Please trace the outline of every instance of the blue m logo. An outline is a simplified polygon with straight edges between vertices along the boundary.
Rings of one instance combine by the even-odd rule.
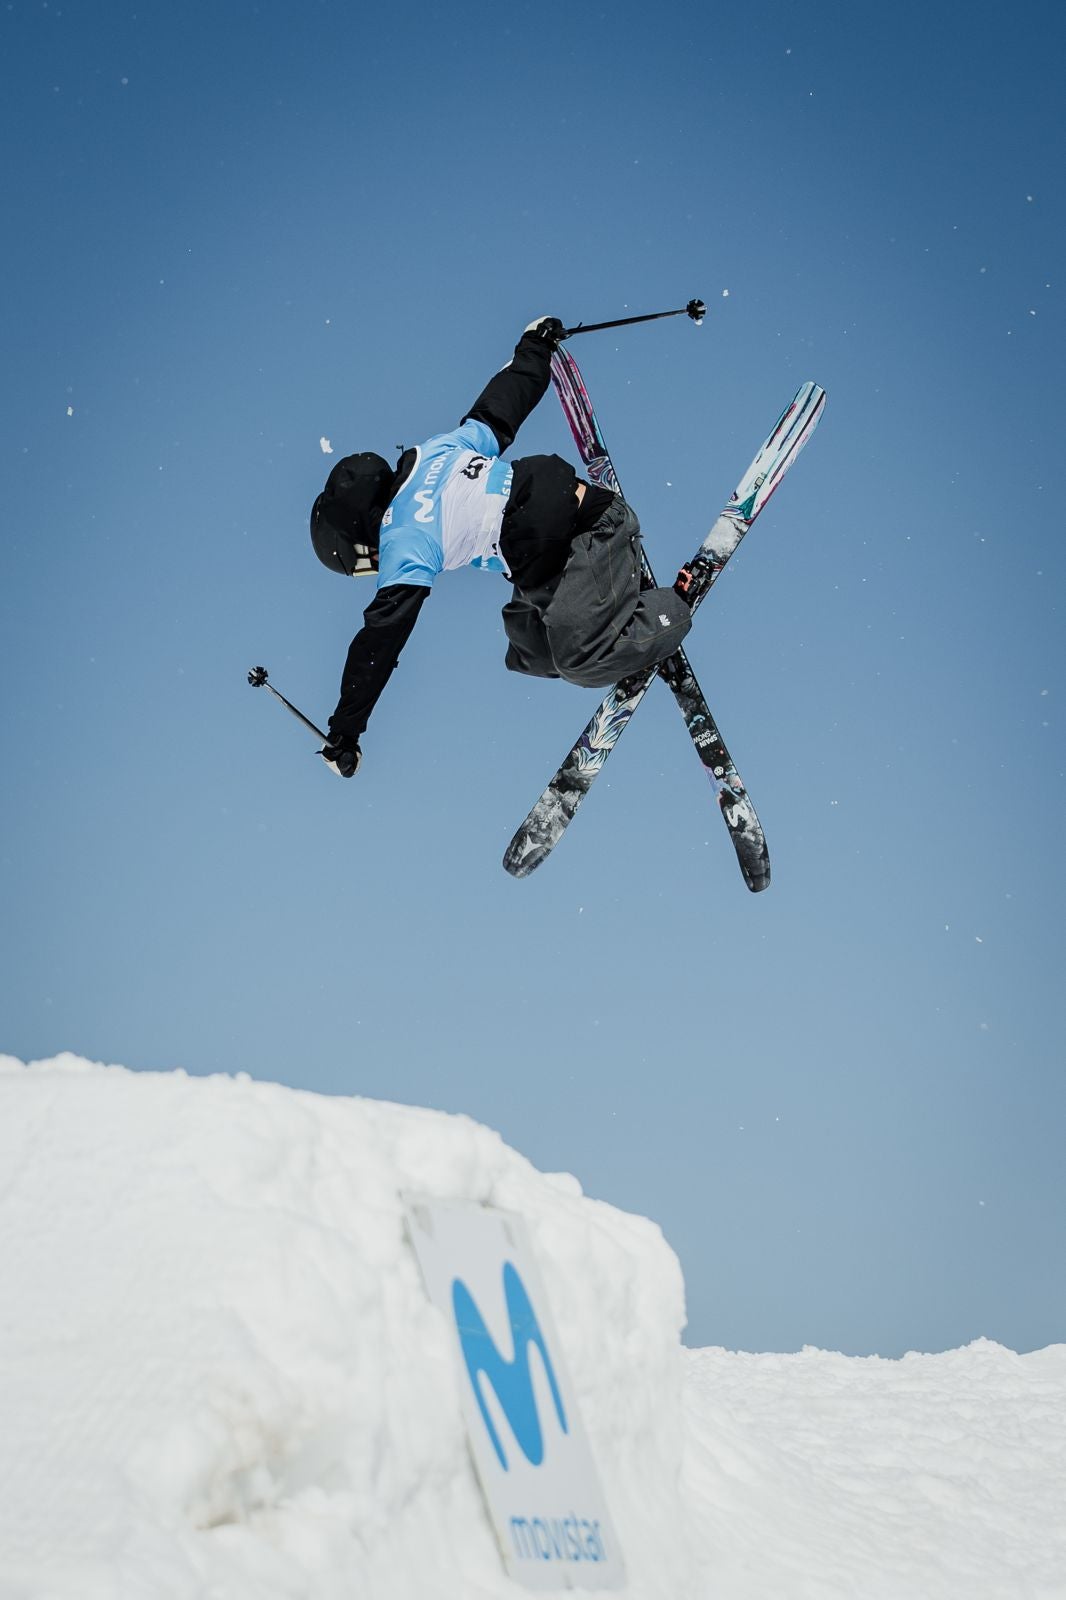
[[[503,1287],[514,1344],[514,1358],[508,1361],[496,1347],[470,1291],[460,1279],[455,1279],[452,1288],[453,1308],[466,1366],[485,1426],[504,1472],[509,1470],[507,1458],[484,1397],[481,1378],[489,1382],[523,1452],[530,1464],[540,1466],[544,1456],[543,1435],[534,1397],[529,1362],[530,1345],[536,1345],[543,1362],[561,1429],[568,1432],[564,1407],[546,1342],[523,1282],[513,1264],[506,1261],[503,1271]]]

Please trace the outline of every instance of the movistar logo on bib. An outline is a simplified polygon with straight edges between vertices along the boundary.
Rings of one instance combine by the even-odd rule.
[[[458,429],[419,444],[410,474],[397,492],[382,521],[378,588],[407,582],[430,588],[440,572],[470,566],[499,573],[507,571],[498,549],[503,519],[513,477],[512,465],[499,459],[496,437],[486,425],[470,419]]]

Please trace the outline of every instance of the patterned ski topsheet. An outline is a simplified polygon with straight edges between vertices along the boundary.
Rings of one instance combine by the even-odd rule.
[[[654,677],[654,670],[615,687],[604,701],[511,842],[503,862],[514,876],[526,876],[544,861],[564,831]],[[724,816],[746,883],[754,891],[769,884],[769,857],[761,824],[685,654],[681,649],[659,669],[674,693]],[[618,493],[619,483],[578,367],[568,352],[558,351],[553,359],[552,378],[589,478]],[[646,588],[656,581],[642,544],[642,580]],[[719,571],[727,557],[719,546]]]
[[[715,581],[759,513],[764,508],[817,425],[826,401],[825,391],[811,381],[803,384],[777,421],[722,512],[702,542],[690,567],[705,559],[710,567],[698,599]],[[570,353],[559,348],[553,355],[551,377],[590,480],[616,492],[622,492],[579,369]],[[652,585],[654,579],[642,545],[643,566]]]
[[[504,866],[513,876],[526,877],[547,857],[569,823],[657,672],[653,669],[616,686],[607,695],[549,785],[514,836],[504,856]],[[810,436],[824,408],[825,392],[808,382],[784,411],[686,570],[693,578],[693,608],[700,603]],[[683,650],[679,651],[656,669],[672,689],[718,801],[747,885],[754,893],[768,886],[771,871],[762,827]],[[618,481],[579,370],[569,352],[558,350],[552,359],[552,378],[590,480],[618,492]],[[642,545],[642,565],[645,587],[655,581]]]
[[[703,541],[693,565],[709,560],[709,574],[695,604],[715,581],[755,519],[765,507],[818,424],[826,401],[826,392],[813,382],[804,383],[784,411],[719,517]]]

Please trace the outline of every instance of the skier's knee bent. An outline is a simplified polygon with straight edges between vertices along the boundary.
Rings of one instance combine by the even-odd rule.
[[[691,626],[691,608],[673,589],[643,589],[639,520],[623,498],[594,488],[593,515],[583,528],[578,521],[563,570],[539,584],[516,583],[512,600],[502,610],[507,643],[506,665],[510,670],[540,677],[560,677],[582,687],[603,687],[659,663],[677,650]]]
[[[679,649],[692,624],[692,611],[673,589],[652,588],[641,592],[637,604],[624,626],[611,638],[582,636],[578,631],[548,629],[552,658],[559,676],[570,682],[587,687],[606,687],[630,675],[656,666]]]
[[[561,677],[581,686],[602,687],[662,661],[677,649],[691,626],[691,610],[672,589],[643,589],[639,523],[635,512],[620,496],[615,496],[589,530],[577,536],[558,588],[544,614],[545,631],[556,670]]]

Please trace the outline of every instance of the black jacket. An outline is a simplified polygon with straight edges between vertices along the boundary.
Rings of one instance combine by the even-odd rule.
[[[364,612],[364,624],[350,645],[342,677],[340,698],[329,722],[331,740],[350,746],[356,745],[412,631],[429,589],[421,585],[400,583],[381,588]],[[574,470],[557,457],[533,457],[515,463],[514,479],[501,533],[501,550],[518,584],[524,568],[541,574],[545,563],[532,530],[539,529],[540,541],[550,549],[549,562],[565,563],[576,507]],[[520,427],[546,392],[550,379],[551,346],[535,334],[523,334],[508,365],[492,377],[463,419],[486,423],[497,439],[501,453],[511,445]],[[537,464],[556,463],[551,470]]]

